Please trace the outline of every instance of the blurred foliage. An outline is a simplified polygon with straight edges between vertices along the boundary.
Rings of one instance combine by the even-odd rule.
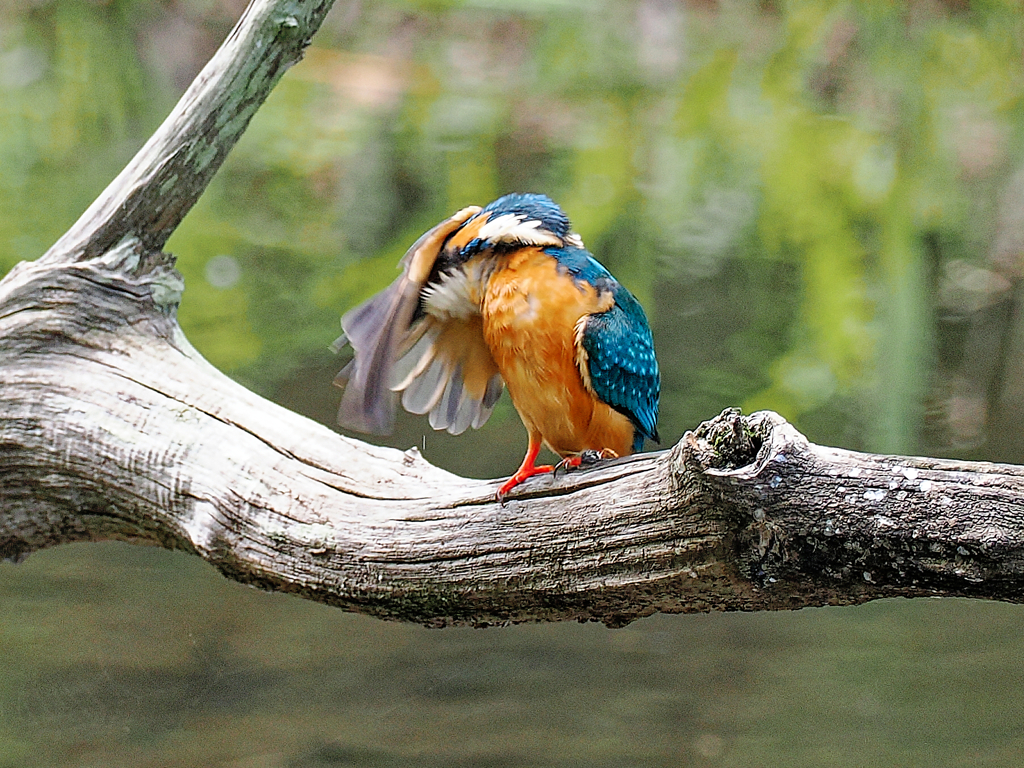
[[[963,392],[950,392],[940,357],[941,316],[964,313],[939,303],[940,283],[951,265],[972,264],[989,278],[988,304],[1005,300],[1020,273],[1019,247],[998,253],[996,243],[1024,241],[1019,220],[1000,220],[999,207],[1020,164],[1021,16],[1015,3],[892,5],[867,2],[700,6],[648,1],[592,3],[339,3],[305,59],[282,81],[193,213],[169,243],[189,284],[179,318],[187,334],[212,362],[254,388],[329,422],[331,390],[304,398],[294,385],[337,364],[324,356],[341,312],[390,282],[403,249],[422,231],[463,204],[482,204],[507,191],[544,191],[562,204],[593,251],[642,299],[652,319],[664,377],[662,433],[670,439],[728,405],[777,409],[816,439],[883,451],[983,449],[993,403],[973,404],[978,414],[964,422]],[[233,3],[9,2],[0,7],[0,205],[0,267],[37,256],[64,230],[165,114],[174,96],[200,67],[239,8]],[[471,440],[461,447],[438,434],[439,460],[460,471],[493,473]],[[424,428],[419,422],[400,430],[396,445]],[[966,384],[991,396],[999,380]],[[516,448],[495,462],[514,466]],[[926,410],[939,424],[927,429]]]
[[[339,0],[305,59],[284,77],[204,196],[168,244],[188,284],[179,316],[187,336],[216,366],[275,400],[331,425],[339,394],[329,384],[341,362],[328,353],[342,312],[390,282],[401,254],[420,233],[457,208],[511,191],[545,192],[562,204],[592,251],[641,298],[651,318],[664,379],[660,431],[668,442],[728,405],[778,410],[816,441],[875,451],[915,452],[1024,462],[1024,315],[1018,303],[1024,235],[1024,16],[1015,2],[698,2],[602,0]],[[56,582],[32,570],[19,578],[17,619],[5,623],[4,645],[19,648],[15,673],[0,683],[0,702],[20,701],[28,714],[0,719],[0,764],[28,764],[38,745],[8,724],[29,721],[56,731],[60,744],[159,744],[157,764],[232,761],[240,732],[274,733],[274,749],[292,750],[297,707],[313,699],[324,728],[306,726],[303,738],[324,742],[291,765],[393,764],[422,751],[397,718],[464,718],[496,695],[534,739],[514,764],[561,764],[543,747],[547,727],[592,765],[752,764],[827,765],[1020,764],[1018,684],[1010,669],[1021,652],[1016,615],[995,607],[885,607],[781,617],[705,617],[679,638],[660,623],[614,635],[558,628],[439,640],[291,602],[286,619],[244,617],[202,571],[176,582],[163,567],[142,566],[144,588],[95,576],[111,566],[100,556],[54,555]],[[161,120],[240,15],[242,0],[0,0],[0,270],[43,253],[113,178]],[[505,397],[485,429],[457,438],[429,432],[424,419],[401,419],[392,445],[423,445],[429,459],[460,473],[494,476],[514,470],[526,440]],[[181,701],[198,689],[203,723],[245,708],[246,728],[227,717],[222,752],[182,747],[201,727]],[[402,748],[376,754],[332,697],[350,697],[382,718],[379,734]],[[62,588],[88,592],[94,578],[97,609],[81,618],[87,649],[58,629],[82,607],[64,603]],[[110,638],[88,623],[121,627],[124,607],[139,604],[128,631],[155,638],[151,647],[104,650]],[[614,676],[626,692],[601,701],[602,665],[635,664],[656,693]],[[986,612],[990,658],[961,646],[956,621]],[[662,726],[622,750],[604,728],[631,717]],[[543,674],[503,698],[489,679],[516,680],[537,667],[572,671],[554,688]],[[335,654],[317,655],[307,679],[279,668],[342,632]],[[461,649],[502,642],[512,661],[484,664]],[[561,685],[601,716],[567,723],[572,705],[550,692]],[[77,688],[98,713],[75,726],[64,703]],[[57,672],[32,655],[38,644],[70,653]],[[271,714],[250,712],[246,696],[272,690]],[[364,702],[365,690],[396,675],[398,688]],[[844,726],[818,741],[823,713]],[[331,728],[369,751],[335,747]],[[952,677],[966,697],[958,704],[943,695]],[[200,641],[173,631],[175,620],[196,628]],[[438,764],[476,764],[469,748],[447,761]],[[596,656],[593,666],[578,662],[577,641]],[[423,648],[448,649],[453,658],[437,663]],[[355,655],[371,671],[339,672]],[[436,685],[401,665],[425,665]],[[136,687],[156,697],[136,707]],[[678,660],[661,685],[664,659]]]

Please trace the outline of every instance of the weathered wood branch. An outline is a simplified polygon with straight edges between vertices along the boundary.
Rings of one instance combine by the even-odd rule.
[[[196,78],[166,120],[120,174],[40,261],[46,262],[88,259],[101,256],[127,237],[138,241],[144,251],[158,252],[194,204],[286,69],[298,62],[334,0],[253,0],[223,44]]]
[[[531,480],[502,507],[493,501],[497,483],[462,479],[427,464],[414,449],[404,453],[348,439],[257,397],[212,368],[187,343],[174,318],[182,282],[161,247],[196,199],[281,72],[300,55],[330,3],[254,2],[224,46],[151,141],[61,240],[38,262],[18,266],[0,285],[0,556],[16,560],[41,547],[72,541],[118,539],[192,551],[238,581],[294,593],[371,615],[433,624],[593,618],[614,625],[657,611],[755,610],[860,602],[882,596],[963,595],[1017,601],[1024,595],[1024,468],[860,454],[812,445],[777,415],[724,413],[661,454],[641,455],[566,476]]]

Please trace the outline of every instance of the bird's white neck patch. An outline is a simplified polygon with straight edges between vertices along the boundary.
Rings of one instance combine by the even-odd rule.
[[[562,239],[547,230],[541,230],[542,222],[532,219],[527,220],[524,214],[507,213],[489,219],[481,225],[476,236],[485,242],[521,245],[548,246],[562,246]]]

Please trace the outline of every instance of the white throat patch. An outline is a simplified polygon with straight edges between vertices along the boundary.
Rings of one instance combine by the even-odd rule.
[[[562,240],[557,236],[549,232],[539,230],[543,223],[538,220],[527,220],[524,214],[507,213],[488,220],[478,230],[477,237],[486,242],[541,246],[562,246]]]

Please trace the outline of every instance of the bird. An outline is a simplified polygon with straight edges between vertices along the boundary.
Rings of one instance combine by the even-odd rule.
[[[357,431],[384,435],[392,430],[398,398],[407,412],[429,415],[430,426],[456,434],[484,425],[505,387],[528,433],[528,448],[520,467],[495,494],[501,503],[512,490],[531,477],[639,452],[647,439],[660,442],[657,426],[660,392],[660,375],[650,327],[641,304],[584,246],[563,210],[546,195],[513,193],[485,205],[464,207],[422,235],[400,260],[401,274],[390,286],[344,314],[336,352],[350,344],[354,356],[334,380],[344,391],[338,411],[338,424]],[[542,445],[561,458],[556,465],[536,464]]]

